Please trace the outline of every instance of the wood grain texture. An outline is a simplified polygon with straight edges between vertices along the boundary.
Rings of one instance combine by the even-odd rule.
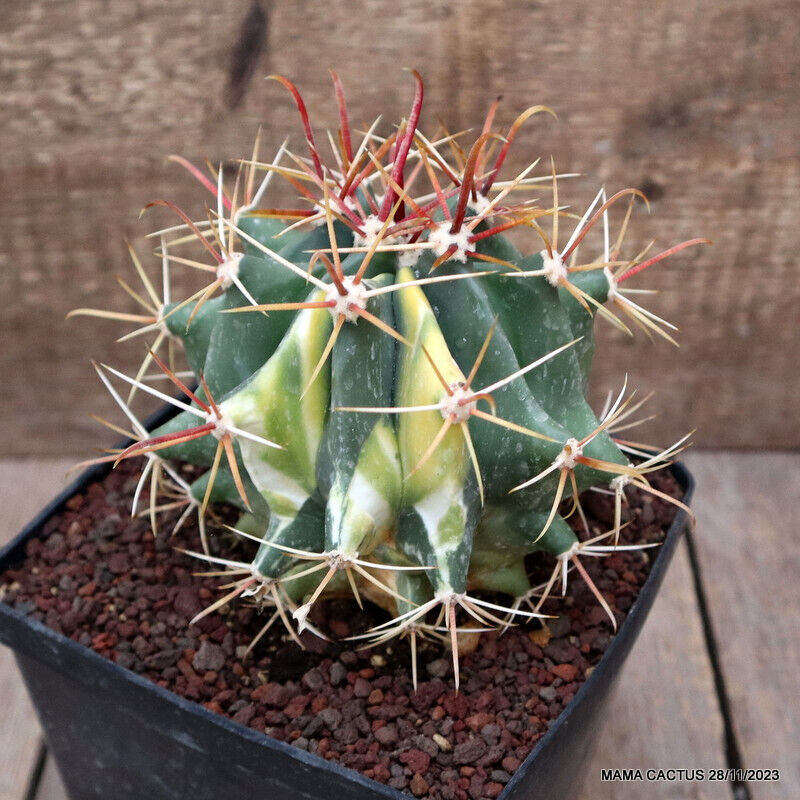
[[[796,797],[800,779],[800,705],[798,701],[798,670],[800,666],[800,604],[797,585],[800,568],[796,516],[800,503],[800,454],[732,454],[721,453],[694,453],[687,461],[698,482],[695,504],[698,520],[697,549],[710,611],[715,629],[720,662],[727,685],[733,720],[745,767],[757,769],[780,769],[781,781],[753,783],[751,789],[753,800],[786,800]]]
[[[163,160],[170,152],[213,162],[248,155],[258,124],[264,124],[265,153],[289,132],[300,146],[298,121],[285,90],[261,76],[274,71],[293,77],[304,92],[318,130],[336,123],[326,67],[335,66],[342,76],[357,122],[384,112],[391,121],[406,113],[412,87],[401,66],[419,67],[426,77],[427,125],[442,118],[452,130],[478,125],[491,99],[505,95],[498,120],[505,125],[530,103],[547,103],[559,112],[559,122],[537,118],[522,129],[508,173],[537,156],[554,154],[558,167],[582,172],[569,194],[580,207],[601,180],[611,190],[633,183],[650,193],[655,218],[637,220],[630,253],[654,236],[664,244],[703,234],[716,244],[658,269],[636,284],[665,290],[652,307],[684,329],[682,351],[605,332],[596,374],[598,396],[628,372],[634,385],[657,390],[654,438],[662,440],[696,426],[700,443],[737,447],[799,445],[800,429],[784,426],[800,387],[800,372],[790,366],[797,333],[791,323],[800,295],[795,255],[800,249],[800,145],[795,133],[800,125],[800,18],[789,0],[690,0],[606,3],[410,0],[401,7],[384,0],[337,3],[189,0],[127,4],[88,0],[67,3],[6,0],[0,40],[4,101],[0,107],[0,184],[0,291],[3,297],[0,368],[7,377],[5,407],[16,423],[0,430],[0,447],[8,454],[73,454],[98,438],[84,412],[111,408],[86,362],[91,356],[130,366],[142,346],[114,347],[109,326],[99,322],[63,322],[64,313],[76,306],[123,302],[113,275],[127,271],[122,234],[134,239],[167,217],[154,213],[142,224],[136,214],[151,198],[169,197],[199,216],[208,197],[178,167]]]
[[[38,722],[9,648],[0,647],[0,760],[0,800],[23,800],[29,784],[31,772],[37,760],[41,739]],[[65,473],[70,465],[63,460],[0,461],[0,544],[6,544],[41,507],[65,485]]]
[[[680,797],[684,800],[728,800],[731,791],[726,783],[692,782],[601,782],[601,768],[638,768],[642,770],[665,768],[725,768],[723,721],[714,692],[712,668],[706,651],[685,542],[681,542],[641,635],[623,668],[592,758],[586,768],[585,779],[576,799],[640,800],[643,796],[655,800]]]

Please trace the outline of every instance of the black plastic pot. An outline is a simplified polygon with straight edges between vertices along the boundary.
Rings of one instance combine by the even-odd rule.
[[[408,796],[350,770],[237,724],[158,686],[0,603],[0,641],[12,647],[43,727],[47,744],[55,757],[71,800],[220,800],[231,797],[325,800],[407,800]],[[687,520],[685,512],[679,512],[657,554],[650,574],[637,599],[596,669],[506,786],[500,800],[557,800],[568,797],[580,773],[576,766],[585,763],[601,723],[602,711],[616,678],[648,614]],[[56,498],[0,553],[0,573],[23,560],[25,541],[39,535],[46,520],[60,512],[68,499],[108,473],[108,466],[92,467]],[[671,470],[685,492],[684,503],[690,499],[694,484],[690,473],[679,463]],[[172,414],[166,409],[150,422],[156,423]]]

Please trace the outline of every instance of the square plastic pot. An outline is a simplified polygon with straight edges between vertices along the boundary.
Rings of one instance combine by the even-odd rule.
[[[71,800],[220,800],[230,798],[328,800],[407,800],[408,796],[356,772],[237,724],[154,684],[0,602],[0,641],[12,648],[39,717],[49,749],[55,757]],[[505,787],[499,800],[566,800],[580,775],[575,766],[586,762],[602,721],[602,711],[624,662],[651,608],[687,519],[685,512],[679,511],[658,551],[649,576],[632,608],[594,671]],[[26,541],[40,535],[44,523],[62,510],[67,500],[107,474],[108,465],[92,467],[59,495],[0,553],[0,573],[22,561]],[[688,504],[695,482],[681,463],[670,468],[685,493],[683,500]],[[172,414],[167,408],[149,422],[156,425]]]

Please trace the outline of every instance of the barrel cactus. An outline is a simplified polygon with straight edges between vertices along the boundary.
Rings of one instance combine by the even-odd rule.
[[[581,556],[599,556],[617,547],[626,485],[653,491],[646,474],[666,463],[686,442],[653,453],[618,437],[639,404],[624,390],[598,417],[586,400],[597,316],[630,333],[632,324],[670,339],[672,326],[637,304],[623,282],[666,256],[700,240],[687,241],[656,256],[622,257],[622,242],[637,190],[625,189],[608,198],[602,189],[582,217],[559,204],[559,177],[553,168],[534,176],[537,161],[513,179],[500,180],[500,172],[520,124],[544,107],[526,109],[503,136],[493,131],[495,104],[471,149],[462,150],[459,136],[425,137],[418,128],[424,87],[418,74],[410,115],[387,137],[370,128],[356,146],[340,81],[333,75],[341,125],[326,164],[298,89],[282,77],[300,113],[308,155],[293,154],[284,144],[270,163],[255,153],[226,178],[222,165],[208,173],[177,157],[214,197],[206,219],[197,222],[167,201],[155,201],[179,215],[178,225],[152,234],[163,269],[163,297],[133,254],[144,293],[125,287],[147,310],[141,315],[86,309],[73,312],[127,321],[155,339],[135,377],[101,364],[96,370],[134,427],[134,444],[104,459],[147,458],[133,509],[148,478],[153,526],[160,509],[183,507],[180,525],[193,510],[200,516],[203,545],[194,554],[225,575],[223,595],[204,613],[240,597],[268,611],[264,630],[280,619],[296,641],[318,599],[343,592],[375,602],[391,616],[365,636],[376,642],[395,636],[437,636],[452,645],[457,683],[459,632],[465,627],[496,627],[541,614],[542,604],[574,567],[615,622],[608,605],[582,566]],[[576,534],[565,517],[583,514],[578,494],[591,486],[614,493],[617,511],[615,527],[600,537]],[[237,505],[242,516],[232,530],[258,544],[252,564],[227,558],[205,530],[216,504]],[[135,392],[146,392],[174,405],[179,413],[155,431],[147,431],[130,407]],[[170,298],[169,273],[178,264],[208,275],[209,283],[179,303]],[[298,209],[267,207],[266,190],[275,176],[289,182],[299,197]],[[534,551],[553,559],[552,577],[544,587],[531,587],[524,560]],[[519,253],[505,232],[525,228],[541,243],[531,253]],[[623,198],[629,206],[613,244],[608,210]],[[181,343],[188,371],[179,372],[163,353],[165,343]],[[176,467],[181,461],[204,470],[191,484]],[[184,394],[175,400],[165,376]],[[578,257],[596,239],[595,254]]]

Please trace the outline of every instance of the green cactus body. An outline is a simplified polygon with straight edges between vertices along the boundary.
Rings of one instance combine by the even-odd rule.
[[[402,489],[402,476],[394,424],[389,415],[353,414],[338,412],[338,408],[353,406],[387,407],[392,405],[395,359],[395,340],[368,324],[344,324],[332,352],[330,404],[332,411],[317,467],[318,482],[327,500],[325,551],[349,554],[367,554],[393,531]],[[368,302],[367,309],[389,325],[393,323],[392,297],[385,293]],[[368,287],[384,286],[391,282],[392,275],[384,275],[367,283]]]
[[[210,483],[210,502],[236,506],[243,512],[248,509],[239,494],[230,469],[224,465],[220,465],[212,484],[211,481],[211,472],[206,472],[191,484],[191,494],[197,502],[203,502]],[[264,521],[269,518],[269,507],[245,470],[242,475],[244,481],[250,513]]]
[[[620,404],[601,422],[587,403],[586,393],[595,347],[591,304],[632,307],[618,283],[694,240],[644,262],[615,271],[601,259],[574,273],[554,248],[523,255],[503,236],[504,229],[528,223],[533,205],[514,205],[491,187],[505,155],[505,145],[492,170],[482,163],[486,134],[473,147],[460,174],[439,154],[413,149],[423,89],[419,77],[410,119],[373,156],[390,160],[379,169],[353,151],[349,129],[340,133],[340,164],[352,165],[344,173],[322,163],[301,104],[310,156],[308,185],[320,191],[310,210],[246,211],[227,220],[219,197],[219,224],[228,226],[235,251],[218,253],[217,278],[200,302],[166,303],[155,321],[184,347],[187,363],[202,385],[175,417],[122,456],[153,450],[162,458],[212,468],[190,486],[194,504],[226,502],[242,509],[241,533],[261,542],[252,565],[241,566],[240,592],[278,603],[277,585],[301,621],[321,593],[362,590],[396,615],[399,630],[412,629],[440,602],[453,637],[456,604],[489,624],[499,607],[466,593],[503,593],[519,599],[531,591],[524,559],[537,551],[563,565],[591,542],[581,540],[560,514],[559,502],[590,486],[612,484],[619,498],[628,482],[647,488],[608,428]],[[434,161],[441,178],[451,177],[453,187],[441,187],[431,167],[432,191],[424,198],[400,197],[408,157]],[[580,221],[584,235],[626,190]],[[163,397],[139,380],[127,382]],[[165,253],[182,245],[166,242]]]
[[[398,438],[401,461],[405,478],[402,503],[403,508],[398,524],[397,539],[400,549],[420,564],[437,567],[432,574],[435,587],[440,592],[465,592],[472,538],[480,503],[477,486],[463,432],[454,424],[447,430],[435,451],[424,464],[418,466],[442,428],[443,416],[439,409],[398,415]],[[414,407],[441,403],[447,395],[428,358],[435,364],[448,385],[463,383],[464,377],[451,355],[430,305],[419,287],[414,286],[397,291],[396,298],[398,329],[414,345],[401,351],[398,365],[397,402],[398,407]],[[398,273],[398,282],[413,281],[412,270],[405,268]]]
[[[562,518],[558,517],[539,540],[534,542],[530,531],[541,530],[546,520],[546,513],[512,506],[485,507],[477,532],[473,550],[470,589],[510,593],[516,596],[525,595],[529,587],[524,561],[525,557],[534,552],[540,551],[557,557],[567,553],[578,541],[576,534]],[[503,531],[499,537],[497,531]]]
[[[269,526],[263,538],[268,544],[261,546],[254,565],[261,574],[274,578],[275,564],[286,563],[285,553],[270,545],[277,544],[308,549],[310,545],[319,546],[323,538],[322,501],[313,497],[316,486],[316,462],[327,419],[330,388],[330,372],[323,368],[310,384],[315,366],[321,356],[332,327],[331,315],[324,309],[307,309],[298,313],[289,330],[267,362],[239,389],[222,402],[221,408],[224,416],[242,429],[282,444],[281,450],[262,447],[246,439],[240,440],[243,464],[256,488],[268,503],[270,510]],[[322,295],[313,291],[311,301],[319,300]]]
[[[509,502],[508,491],[551,463],[560,450],[560,445],[571,433],[544,410],[523,378],[507,385],[495,394],[498,416],[512,420],[553,438],[555,442],[537,440],[480,420],[470,421],[479,462],[484,473],[488,500],[494,502]],[[493,275],[480,279],[434,284],[426,288],[426,293],[436,313],[438,323],[455,359],[464,371],[468,372],[477,357],[485,336],[496,322],[497,326],[489,346],[489,350],[475,377],[475,385],[486,386],[524,367],[512,345],[514,334],[498,313],[502,306],[493,303],[486,286],[493,280],[504,280]],[[541,505],[552,499],[552,487],[545,481],[532,487],[519,499],[532,506]],[[450,271],[457,274],[475,270],[474,264],[468,263]],[[512,292],[517,288],[508,278],[501,289]],[[465,326],[465,319],[471,320],[469,327]],[[569,338],[558,343],[563,345]]]

